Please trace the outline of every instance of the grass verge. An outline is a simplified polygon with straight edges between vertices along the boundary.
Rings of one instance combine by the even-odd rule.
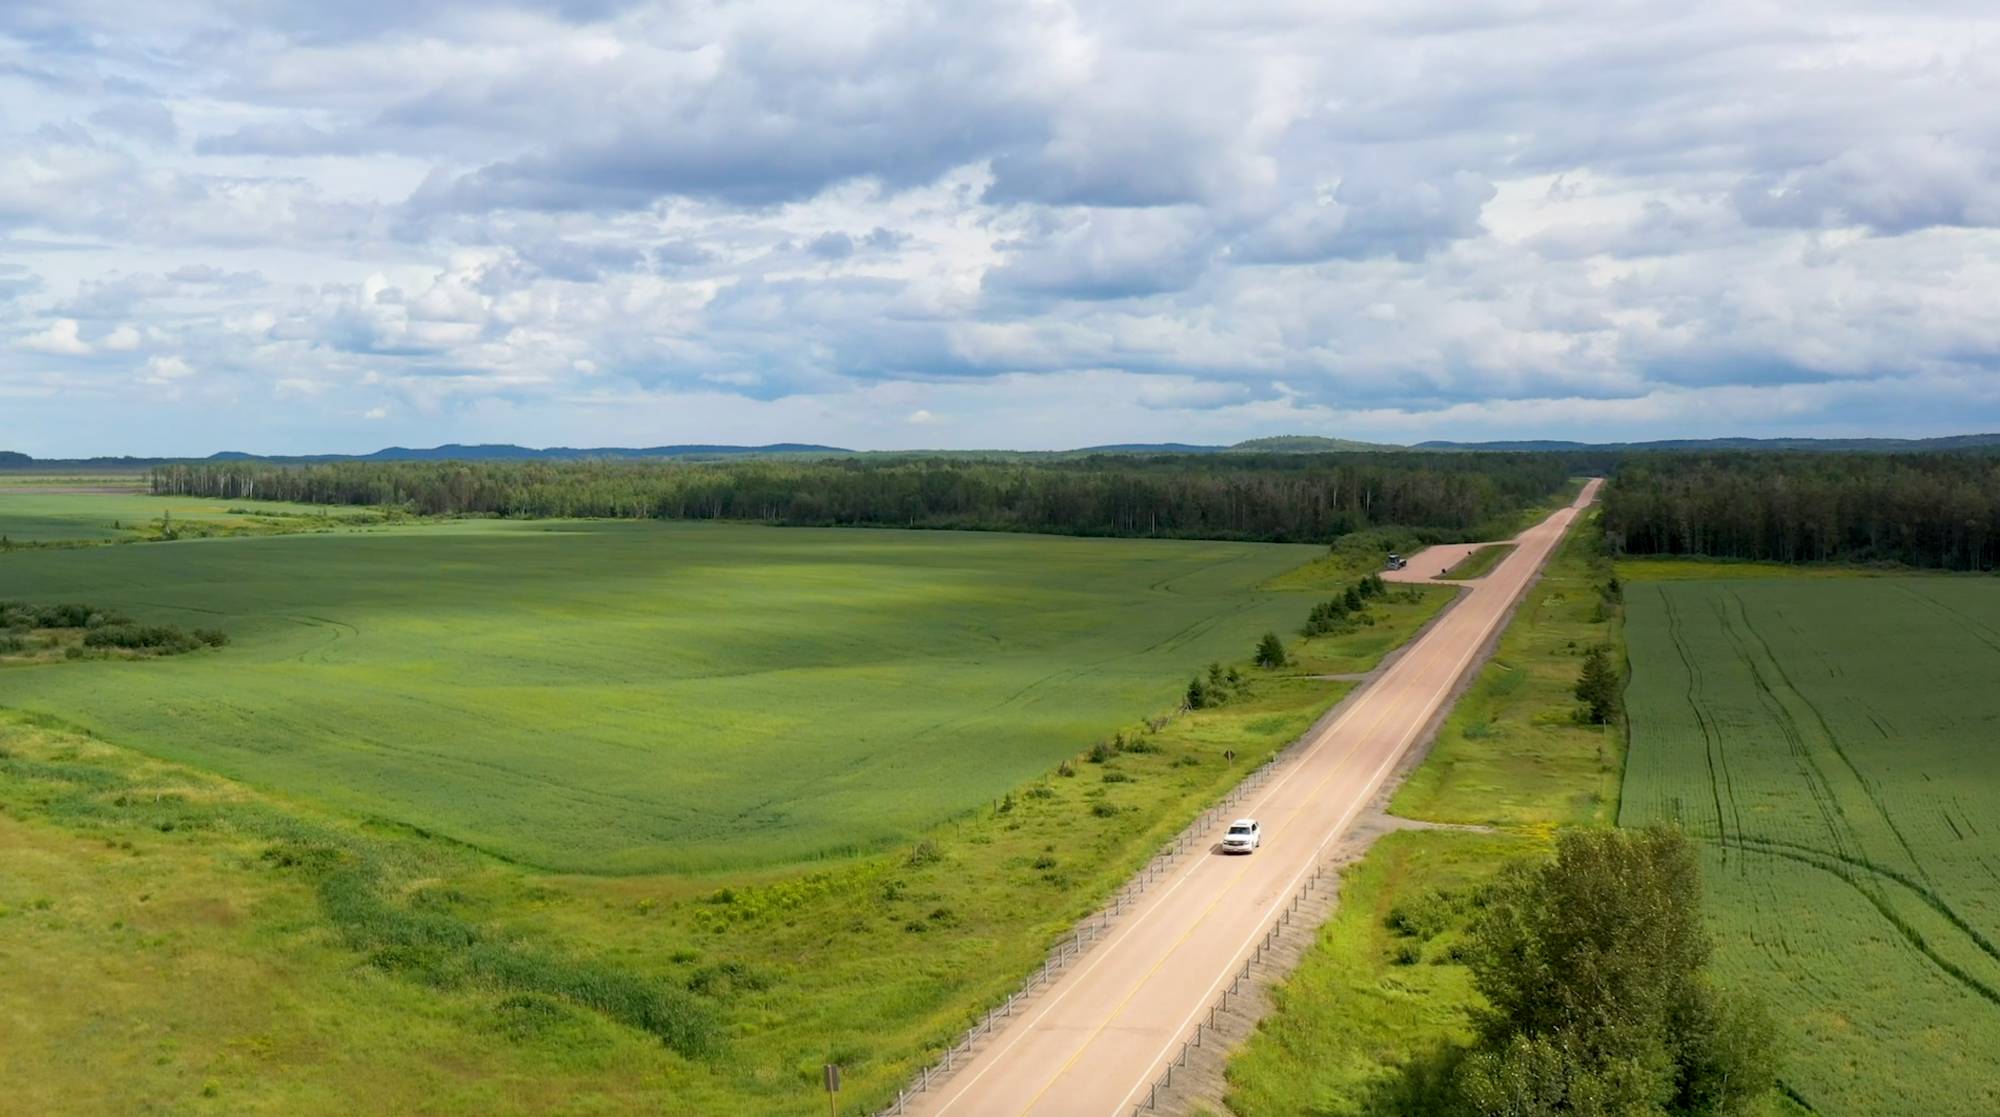
[[[1466,580],[1482,577],[1490,572],[1503,559],[1516,548],[1513,543],[1487,545],[1476,550],[1439,577],[1448,580]]]

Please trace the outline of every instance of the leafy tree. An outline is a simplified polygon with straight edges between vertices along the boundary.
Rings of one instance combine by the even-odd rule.
[[[1260,642],[1255,654],[1255,662],[1259,667],[1276,668],[1284,666],[1288,662],[1286,652],[1281,639],[1275,632],[1267,632]]]
[[[1513,870],[1495,887],[1473,929],[1471,963],[1476,983],[1490,1005],[1479,1025],[1479,1038],[1453,1074],[1459,1110],[1480,1117],[1701,1115],[1723,1117],[1742,1113],[1775,1086],[1775,1033],[1760,1007],[1718,994],[1704,972],[1712,948],[1701,923],[1699,866],[1694,848],[1678,830],[1658,828],[1635,834],[1614,830],[1571,831],[1561,835],[1553,861]]]
[[[1616,716],[1620,701],[1620,682],[1618,670],[1613,666],[1608,650],[1601,645],[1593,647],[1586,653],[1580,675],[1574,689],[1575,696],[1584,704],[1583,713],[1592,724],[1607,724]]]
[[[1358,587],[1350,585],[1346,590],[1342,598],[1343,608],[1349,613],[1361,611],[1364,603]]]

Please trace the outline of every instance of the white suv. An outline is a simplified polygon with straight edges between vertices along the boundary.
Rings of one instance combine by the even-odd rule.
[[[1255,819],[1239,819],[1231,824],[1222,840],[1221,848],[1224,853],[1249,853],[1255,851],[1261,843],[1261,827]]]

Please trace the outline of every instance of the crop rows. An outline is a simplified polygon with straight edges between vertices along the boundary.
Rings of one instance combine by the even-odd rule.
[[[1627,639],[1633,674],[1627,697],[1633,737],[1619,821],[1626,826],[1674,820],[1710,845],[1709,887],[1725,974],[1765,994],[1794,1034],[1786,1083],[1822,1113],[1923,1112],[1981,1114],[2000,1111],[2000,828],[2000,755],[1990,747],[2000,694],[2000,586],[1972,580],[1873,578],[1649,583],[1632,585]]]

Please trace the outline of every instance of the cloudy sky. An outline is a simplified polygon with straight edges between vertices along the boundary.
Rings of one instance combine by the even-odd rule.
[[[1963,432],[2000,429],[2000,19],[1992,0],[1350,0],[641,3],[363,0],[9,0],[0,7],[0,447],[42,454],[348,451],[464,440],[589,445],[806,440],[862,447],[1040,447],[1308,433],[1379,439]]]

